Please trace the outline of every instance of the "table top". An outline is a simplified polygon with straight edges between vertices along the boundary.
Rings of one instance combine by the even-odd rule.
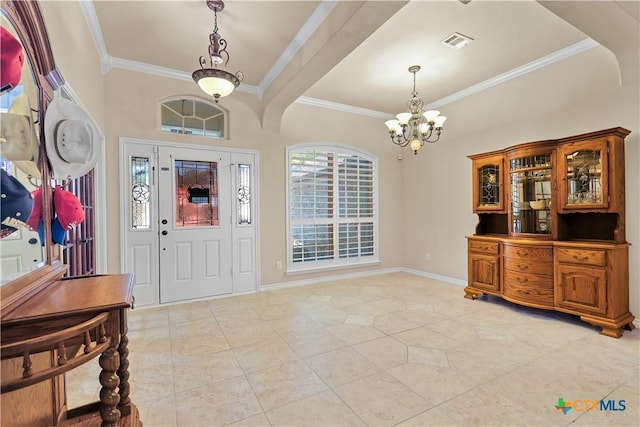
[[[133,287],[133,274],[116,274],[114,275],[99,275],[57,280],[53,282],[44,289],[22,304],[2,319],[2,327],[18,323],[30,322],[86,314],[91,314],[116,309],[127,308],[131,306]]]

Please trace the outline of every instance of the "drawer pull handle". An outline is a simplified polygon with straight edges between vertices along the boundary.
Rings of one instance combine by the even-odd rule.
[[[523,256],[527,254],[526,252],[516,251],[517,256]]]
[[[525,283],[528,282],[528,278],[526,277],[523,278],[519,277],[518,276],[517,281],[521,283]]]
[[[517,264],[517,267],[522,270],[527,270],[529,267],[529,265],[525,265]]]
[[[578,261],[585,261],[589,259],[589,257],[585,255],[586,256],[583,256],[573,255],[573,258]]]

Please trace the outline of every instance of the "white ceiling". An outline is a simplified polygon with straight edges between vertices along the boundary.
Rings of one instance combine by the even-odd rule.
[[[414,64],[423,66],[416,78],[416,89],[425,103],[440,107],[466,95],[590,49],[601,43],[616,53],[624,43],[606,38],[614,24],[622,41],[629,34],[637,34],[640,1],[577,2],[476,0],[470,1],[267,1],[227,0],[225,9],[218,14],[219,33],[227,40],[230,59],[227,70],[233,72],[240,70],[246,75],[240,90],[255,93],[261,101],[266,115],[272,110],[276,121],[289,104],[297,99],[309,102],[336,103],[374,115],[379,112],[387,114],[401,112],[412,90],[412,76],[406,69]],[[83,3],[87,19],[94,32],[107,71],[112,66],[141,70],[186,79],[199,67],[198,58],[206,53],[214,16],[203,1],[101,1]],[[475,39],[471,44],[458,51],[439,43],[455,31]]]

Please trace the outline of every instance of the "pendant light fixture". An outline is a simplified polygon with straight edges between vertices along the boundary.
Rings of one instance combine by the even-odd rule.
[[[415,75],[422,67],[415,65],[408,68],[408,71],[413,74],[413,86],[412,97],[407,103],[408,112],[404,112],[397,115],[397,119],[391,120],[386,122],[391,139],[393,143],[402,147],[409,145],[415,155],[426,142],[433,143],[439,140],[446,117],[440,116],[440,112],[436,110],[423,111],[424,102],[417,97],[415,81]]]
[[[213,32],[209,36],[209,57],[208,64],[205,56],[200,56],[199,60],[201,68],[193,72],[192,78],[201,88],[207,94],[214,97],[215,102],[218,103],[220,98],[231,94],[235,88],[239,86],[244,77],[243,73],[239,71],[233,74],[220,67],[225,67],[229,60],[229,55],[226,49],[227,43],[225,39],[221,37],[218,32],[217,13],[224,9],[224,2],[221,0],[207,0],[206,4],[214,13],[214,27]]]

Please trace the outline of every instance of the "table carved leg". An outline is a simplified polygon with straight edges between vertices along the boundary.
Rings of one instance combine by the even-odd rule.
[[[128,357],[129,353],[128,346],[128,338],[126,334],[122,334],[118,348],[118,352],[120,360],[120,364],[117,373],[120,381],[119,388],[120,401],[118,406],[121,412],[122,416],[128,415],[130,412],[130,407],[131,401],[129,396],[130,392],[129,376],[129,362]]]
[[[121,414],[117,406],[120,400],[120,396],[117,390],[120,381],[116,372],[119,367],[119,354],[116,350],[116,346],[111,346],[99,357],[99,364],[102,370],[99,376],[99,380],[102,387],[100,391],[100,415],[102,420],[101,427],[115,427],[120,418]]]

